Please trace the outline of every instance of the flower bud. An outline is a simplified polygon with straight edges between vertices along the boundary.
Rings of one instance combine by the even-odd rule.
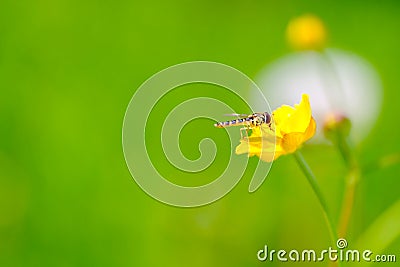
[[[342,114],[336,113],[331,113],[326,116],[323,126],[323,131],[326,138],[335,142],[336,142],[338,138],[346,138],[350,133],[351,126],[351,122],[347,117]]]
[[[293,19],[289,22],[286,33],[287,39],[289,43],[294,49],[299,50],[319,50],[325,47],[327,33],[324,25],[322,21],[317,17],[313,15],[304,15]]]

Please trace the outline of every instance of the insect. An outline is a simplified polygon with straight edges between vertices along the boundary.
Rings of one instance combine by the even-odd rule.
[[[248,130],[256,127],[260,127],[263,124],[267,124],[271,129],[271,117],[269,113],[267,112],[259,112],[248,115],[249,114],[225,114],[228,116],[236,116],[240,118],[234,120],[222,122],[218,122],[214,124],[215,127],[220,128],[224,128],[232,126],[244,126],[244,127],[240,129],[241,137],[242,139],[243,137],[242,131],[244,130],[248,131]]]

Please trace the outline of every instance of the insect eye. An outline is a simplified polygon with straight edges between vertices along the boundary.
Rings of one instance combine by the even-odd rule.
[[[265,112],[265,122],[268,123],[271,121],[271,117],[269,113]]]

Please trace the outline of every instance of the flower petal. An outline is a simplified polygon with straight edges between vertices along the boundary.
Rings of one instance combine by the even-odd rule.
[[[303,142],[307,141],[308,140],[313,136],[314,136],[314,135],[316,131],[316,123],[313,117],[311,117],[310,123],[305,132],[304,133]]]
[[[285,133],[297,132],[304,133],[306,130],[310,122],[311,114],[311,109],[309,101],[308,95],[304,94],[303,93],[301,103],[297,105],[295,105],[295,111],[290,114],[287,115],[288,117],[284,124],[280,126],[280,130],[282,134]]]
[[[282,140],[282,146],[286,154],[291,153],[292,153],[300,147],[303,142],[304,133],[294,132],[291,133],[285,134]]]
[[[286,124],[286,122],[295,111],[296,110],[292,107],[285,105],[283,105],[275,110],[272,115],[273,121],[275,128],[275,132],[276,136],[281,137],[282,137],[281,130],[281,126]]]

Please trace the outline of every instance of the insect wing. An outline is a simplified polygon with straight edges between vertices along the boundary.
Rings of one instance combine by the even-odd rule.
[[[249,114],[244,114],[232,113],[230,114],[224,114],[224,116],[228,116],[239,117],[244,118],[249,116]]]

